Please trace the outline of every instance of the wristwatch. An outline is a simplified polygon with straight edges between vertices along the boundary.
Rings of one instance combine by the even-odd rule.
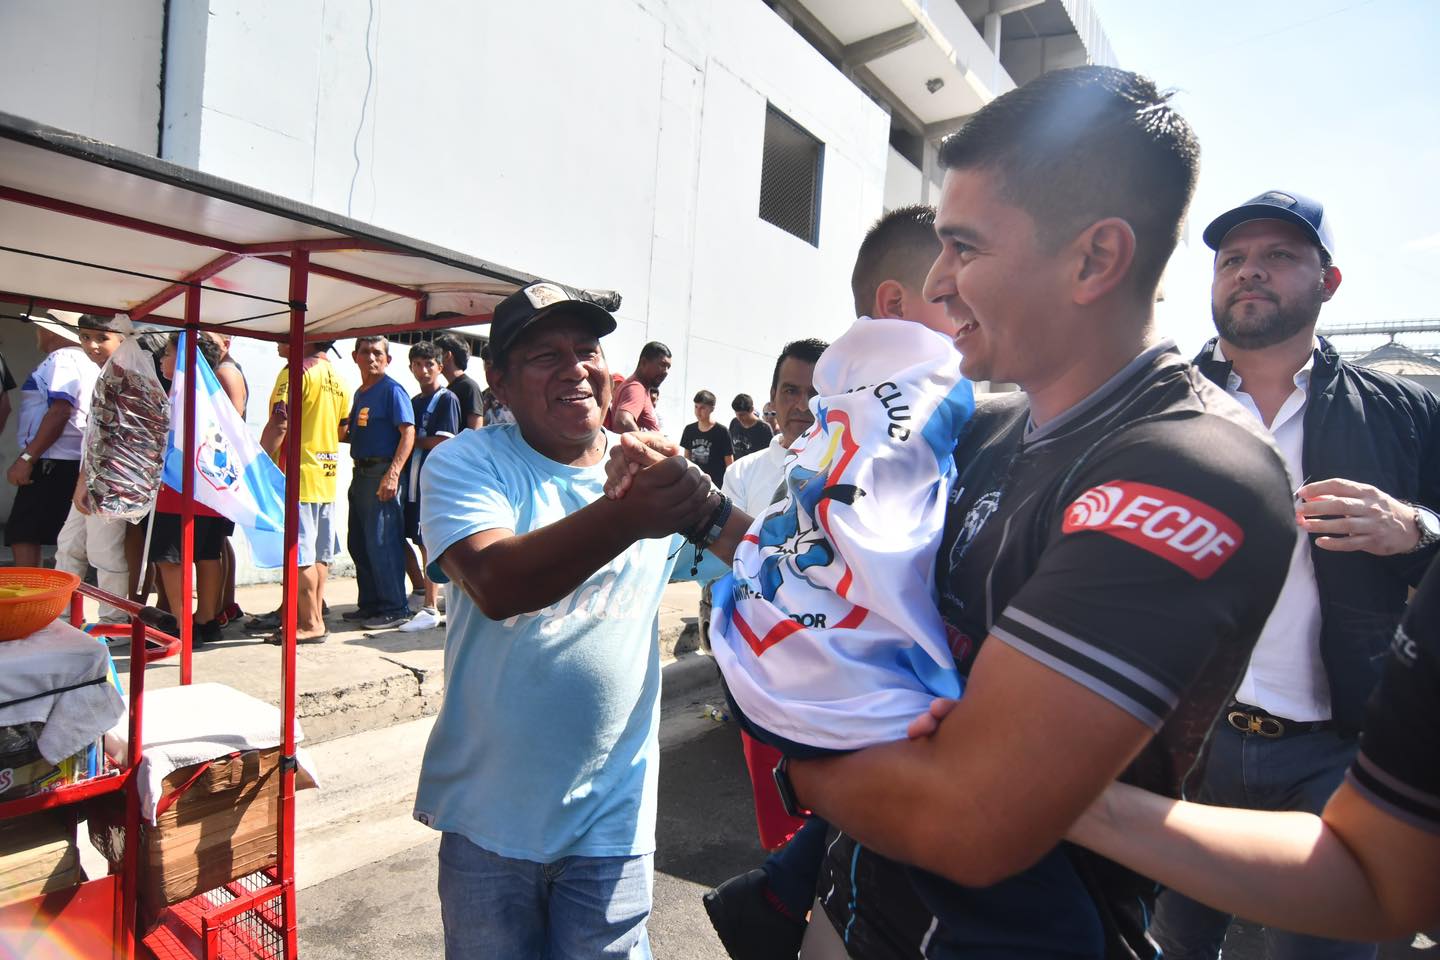
[[[1414,518],[1419,534],[1419,539],[1410,552],[1415,552],[1425,549],[1440,540],[1440,516],[1428,508],[1419,504],[1408,502],[1414,511]]]
[[[33,461],[34,457],[27,452],[23,451],[19,455],[19,459],[23,462],[29,463]]]
[[[773,770],[773,778],[785,813],[793,818],[803,819],[811,816],[811,811],[800,807],[792,784],[788,775],[788,757],[783,755]]]

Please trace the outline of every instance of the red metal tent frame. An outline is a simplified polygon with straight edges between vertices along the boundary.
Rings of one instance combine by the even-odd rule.
[[[129,317],[191,331],[185,339],[185,369],[194,370],[197,332],[214,331],[289,344],[288,410],[300,412],[304,344],[363,335],[458,327],[488,322],[496,301],[538,278],[183,167],[0,113],[0,299],[27,308],[49,308]],[[277,869],[260,889],[232,889],[230,902],[195,924],[202,943],[137,943],[135,841],[121,873],[83,886],[79,914],[114,918],[108,957],[215,955],[216,926],[246,911],[260,911],[279,931],[281,954],[287,960],[297,956],[294,861],[295,675],[298,568],[298,484],[286,484],[283,576],[282,733]],[[180,615],[180,638],[167,638],[131,619],[132,656],[128,760],[119,774],[0,805],[0,820],[125,789],[129,837],[138,837],[139,816],[135,777],[140,756],[145,663],[179,652],[181,684],[191,682],[191,617]],[[187,610],[193,590],[193,468],[185,474],[182,518],[182,610]],[[195,462],[195,383],[192,376],[183,402],[184,462]],[[286,477],[299,475],[300,430],[287,430],[284,454]],[[83,586],[80,591],[136,614],[134,605]],[[619,297],[604,292],[596,297],[613,309]]]

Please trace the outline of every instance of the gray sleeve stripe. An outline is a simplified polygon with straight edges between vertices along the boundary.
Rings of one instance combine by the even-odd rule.
[[[1108,684],[1095,677],[1021,639],[997,625],[991,629],[992,635],[1019,651],[1081,685],[1134,716],[1153,731],[1158,731],[1163,724],[1163,719],[1145,706]]]
[[[1132,664],[1088,642],[1049,624],[1011,605],[1002,615],[1002,619],[1007,617],[1040,633],[1109,669],[1151,693],[1173,709],[1179,699],[1179,693],[1151,675],[1144,672]]]
[[[1345,781],[1367,801],[1387,815],[1421,831],[1432,834],[1440,835],[1440,822],[1435,819],[1427,818],[1399,805],[1367,786],[1351,769],[1346,772]]]
[[[1440,820],[1440,797],[1424,792],[1388,773],[1361,751],[1356,754],[1355,763],[1370,778],[1375,780],[1377,784],[1414,803],[1433,812],[1436,817]]]

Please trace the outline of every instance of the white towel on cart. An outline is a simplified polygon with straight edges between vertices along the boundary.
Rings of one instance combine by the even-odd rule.
[[[0,705],[0,727],[39,722],[44,725],[36,746],[47,763],[56,764],[93,743],[125,713],[125,704],[120,693],[109,680],[111,658],[105,645],[94,637],[59,620],[22,639],[0,643]]]
[[[165,777],[175,770],[238,752],[276,748],[281,742],[281,718],[279,708],[221,683],[200,683],[145,692],[142,733],[143,753],[138,776],[142,817],[154,825]],[[128,751],[128,723],[120,723],[106,733],[106,751],[123,763]],[[318,784],[314,765],[304,750],[296,750],[300,778]],[[295,729],[296,742],[304,738],[297,718]]]

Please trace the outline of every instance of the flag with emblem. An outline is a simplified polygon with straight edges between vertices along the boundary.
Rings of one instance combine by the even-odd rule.
[[[234,522],[246,535],[256,567],[275,569],[283,565],[284,497],[284,475],[259,446],[203,356],[197,350],[196,361],[194,495],[194,500]],[[184,398],[189,372],[185,367],[185,337],[183,333],[176,347],[176,365],[171,397],[172,422],[163,475],[165,485],[183,492],[184,458],[182,437]]]

